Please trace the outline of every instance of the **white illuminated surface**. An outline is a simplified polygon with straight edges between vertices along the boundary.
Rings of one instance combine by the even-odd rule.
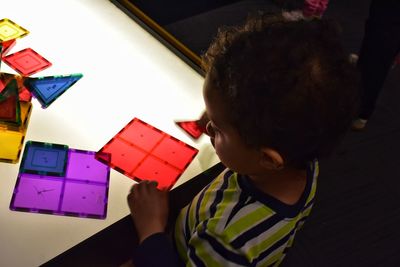
[[[30,140],[52,143],[65,144],[72,148],[97,151],[134,117],[138,118],[199,149],[200,152],[180,179],[178,185],[210,167],[218,161],[208,139],[204,136],[195,142],[174,124],[174,120],[191,120],[199,117],[204,109],[202,94],[203,78],[109,1],[105,0],[14,0],[10,1],[0,0],[0,18],[7,18],[28,29],[31,33],[19,40],[16,45],[8,54],[30,47],[53,63],[51,67],[35,74],[32,77],[81,73],[85,76],[46,109],[42,109],[36,99],[32,99],[33,109],[25,141]],[[111,169],[108,211],[106,220],[28,213],[8,210],[18,171],[19,164],[0,163],[0,266],[37,266],[44,263],[129,214],[126,199],[127,194],[134,181]],[[16,73],[2,62],[1,71]]]

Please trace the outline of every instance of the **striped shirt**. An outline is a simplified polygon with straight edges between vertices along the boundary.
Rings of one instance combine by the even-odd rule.
[[[314,200],[318,170],[318,161],[313,161],[307,171],[307,180],[305,190],[297,203],[293,205],[288,205],[262,192],[251,183],[248,178],[229,170],[225,170],[196,196],[189,205],[182,210],[176,222],[175,231],[175,242],[180,257],[187,266],[278,266],[282,261],[288,249],[292,246],[295,235],[310,213]]]

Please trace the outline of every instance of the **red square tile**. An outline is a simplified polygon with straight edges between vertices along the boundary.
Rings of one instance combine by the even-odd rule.
[[[197,154],[198,150],[174,138],[170,137],[164,139],[154,150],[152,154],[157,157],[180,169],[184,169],[192,160],[195,156]]]
[[[28,48],[25,49],[10,55],[3,57],[4,62],[8,64],[12,68],[21,74],[27,76],[31,75],[51,66],[51,63],[32,49]]]
[[[137,119],[133,119],[118,135],[118,138],[122,138],[128,142],[147,151],[151,151],[155,146],[162,138],[165,135],[161,131]]]
[[[180,169],[175,168],[167,163],[150,156],[150,157],[146,158],[144,162],[138,167],[134,173],[135,177],[141,180],[153,180],[158,182],[158,189],[170,189],[175,183],[181,173]]]
[[[109,166],[133,179],[154,180],[159,181],[159,188],[171,188],[182,173],[197,154],[198,150],[146,123],[136,118],[135,118],[125,126],[120,132],[115,135],[113,139],[102,148],[98,153],[103,152],[111,154],[111,163],[107,163],[100,155],[96,154],[96,158]]]
[[[144,158],[146,155],[146,153],[131,145],[117,138],[115,138],[103,148],[99,152],[107,153],[111,154],[111,161],[110,166],[115,169],[129,176],[129,175]]]

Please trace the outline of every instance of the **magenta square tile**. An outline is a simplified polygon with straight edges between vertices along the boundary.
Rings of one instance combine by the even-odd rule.
[[[78,183],[74,182],[66,181],[64,191],[61,208],[61,212],[77,214],[79,216],[85,217],[89,216],[96,216],[101,218],[105,218],[107,206],[107,194],[108,190],[107,186],[82,183]]]
[[[68,163],[66,173],[66,179],[74,179],[91,182],[107,183],[109,179],[110,167],[102,163],[95,158],[95,152],[72,149],[69,149],[68,154]]]
[[[11,209],[16,210],[21,209],[28,210],[36,212],[42,210],[56,212],[58,208],[62,189],[63,181],[58,177],[53,178],[49,176],[44,176],[33,174],[27,174],[21,173],[18,178],[17,184],[14,190],[14,193],[10,207]]]

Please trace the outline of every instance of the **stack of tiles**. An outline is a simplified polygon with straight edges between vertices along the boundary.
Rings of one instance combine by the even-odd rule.
[[[16,39],[26,36],[30,32],[9,19],[5,18],[0,20],[0,62],[4,62],[18,73],[18,75],[0,72],[0,162],[14,163],[18,163],[27,129],[32,107],[31,100],[33,95],[37,99],[43,108],[47,108],[52,103],[80,79],[84,76],[79,73],[75,74],[40,77],[27,77],[51,66],[50,62],[32,49],[27,48],[7,56],[8,53],[16,43]]]
[[[32,109],[32,105],[30,101],[30,95],[22,85],[22,79],[20,76],[8,74],[0,74],[0,161],[11,163],[18,163],[23,143],[27,130]]]

